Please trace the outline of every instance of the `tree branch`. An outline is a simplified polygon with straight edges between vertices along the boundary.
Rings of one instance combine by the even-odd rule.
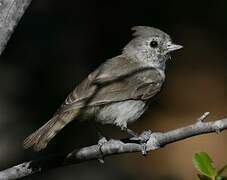
[[[31,0],[0,0],[0,54],[2,53],[13,31],[15,27],[18,23],[25,11],[28,6],[31,2]]]
[[[141,144],[137,141],[131,139],[119,140],[110,139],[101,146],[98,144],[87,147],[81,148],[75,150],[69,154],[63,154],[45,157],[41,159],[27,162],[17,165],[5,170],[0,171],[0,180],[16,179],[31,175],[35,173],[46,171],[55,168],[68,165],[75,164],[91,160],[101,159],[105,157],[117,154],[137,152],[141,152],[142,148]],[[200,117],[196,123],[191,125],[180,128],[163,133],[159,132],[150,133],[148,141],[146,143],[146,150],[149,151],[155,150],[165,146],[165,145],[179,141],[188,138],[199,135],[216,132],[218,133],[223,130],[227,129],[227,118],[226,118],[212,122],[204,122],[204,120],[209,113],[205,113],[204,115]]]

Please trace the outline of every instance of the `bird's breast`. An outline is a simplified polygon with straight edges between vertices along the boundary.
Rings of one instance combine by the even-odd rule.
[[[145,111],[147,106],[145,101],[137,100],[128,100],[126,101],[120,102],[116,102],[108,105],[104,105],[104,106],[100,108],[96,115],[96,120],[101,123],[104,124],[115,124],[119,126],[132,122],[133,122],[139,118],[144,112]]]

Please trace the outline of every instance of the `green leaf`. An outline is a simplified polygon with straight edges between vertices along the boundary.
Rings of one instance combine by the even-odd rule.
[[[211,178],[215,177],[217,173],[215,169],[212,164],[213,162],[213,161],[209,155],[205,152],[199,152],[201,153],[196,153],[193,158],[193,163],[197,170],[201,172],[202,174]]]
[[[217,175],[220,175],[226,170],[227,166],[227,165],[224,165],[217,173]]]

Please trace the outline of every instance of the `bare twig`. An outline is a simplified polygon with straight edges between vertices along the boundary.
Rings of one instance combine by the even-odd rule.
[[[210,112],[205,112],[199,119],[198,117],[198,122],[202,122],[209,116]]]
[[[30,4],[31,0],[0,0],[0,54],[2,53],[13,31],[15,27],[18,23],[25,11],[29,4]]]
[[[100,146],[99,144],[74,150],[74,151],[69,154],[64,154],[52,156],[45,157],[42,159],[26,162],[23,163],[2,171],[0,171],[0,180],[16,179],[31,175],[35,173],[41,172],[58,167],[84,162],[86,161],[100,159],[101,156],[105,157],[117,154],[139,152],[142,150],[140,143],[129,139],[125,140],[117,140],[111,139],[102,145],[100,151]],[[150,151],[158,149],[168,144],[172,143],[188,138],[199,135],[216,132],[219,132],[227,128],[227,118],[211,122],[207,122],[199,121],[194,124],[177,129],[169,131],[164,133],[158,132],[151,133],[149,139],[146,144],[146,150]],[[204,119],[205,115],[201,118]]]

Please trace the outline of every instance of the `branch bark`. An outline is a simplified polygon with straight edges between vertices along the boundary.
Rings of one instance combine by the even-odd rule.
[[[25,11],[28,6],[31,2],[31,0],[0,0],[0,55],[1,55],[12,33],[14,29],[18,23]]]
[[[110,139],[101,146],[98,144],[87,147],[79,148],[68,154],[63,154],[50,156],[37,160],[25,162],[2,171],[0,171],[0,180],[18,179],[27,176],[59,167],[64,166],[85,162],[85,161],[101,159],[108,156],[125,153],[140,152],[142,151],[142,147],[139,142],[131,139],[119,140]],[[203,121],[208,114],[205,113],[204,115],[200,117],[196,123],[191,125],[180,128],[163,133],[161,132],[156,132],[148,134],[149,136],[148,140],[146,143],[146,150],[150,151],[158,149],[168,144],[183,140],[184,139],[199,135],[211,133],[215,132],[218,133],[223,130],[227,129],[227,118],[211,122],[205,122]]]

